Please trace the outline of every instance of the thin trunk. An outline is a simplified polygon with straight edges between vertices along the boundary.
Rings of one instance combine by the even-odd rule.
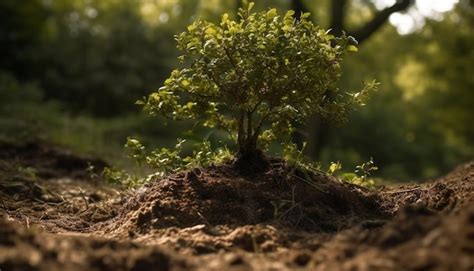
[[[322,116],[316,115],[311,117],[310,116],[309,138],[310,138],[306,152],[308,155],[314,159],[320,159],[323,148],[326,144],[329,131],[331,129],[329,125],[323,122]],[[332,0],[331,7],[331,17],[330,28],[332,33],[336,36],[341,36],[345,28],[345,17],[347,0]],[[328,99],[333,99],[332,95],[328,95]]]
[[[245,143],[245,139],[244,122],[244,112],[241,112],[240,114],[238,126],[238,142],[239,150],[241,151]]]
[[[349,33],[357,39],[359,44],[367,39],[371,36],[384,24],[385,24],[391,14],[401,11],[406,10],[409,6],[413,4],[414,0],[397,0],[393,5],[382,10],[375,14],[374,18],[366,23],[358,29]],[[312,116],[309,120],[307,129],[309,134],[306,139],[308,140],[308,147],[306,151],[308,155],[315,159],[319,159],[324,145],[327,144],[328,138],[329,126],[323,123],[321,116]],[[330,27],[334,35],[341,35],[345,29],[345,25],[347,0],[332,0],[330,14],[331,14]],[[303,0],[291,0],[291,6],[295,13],[294,17],[298,21],[302,12],[308,12],[308,9],[304,5]],[[301,148],[304,138],[301,132],[297,132],[292,136],[292,140]],[[300,125],[296,125],[297,131],[304,128]]]
[[[344,21],[345,18],[346,0],[332,0],[331,7],[331,18],[330,29],[332,30],[332,34],[338,36],[342,35],[343,30],[345,29]]]
[[[248,112],[247,113],[247,132],[246,130],[247,136],[247,141],[249,141],[252,137],[252,113]]]
[[[257,142],[258,136],[258,132],[253,130],[253,116],[251,112],[246,112],[242,111],[240,115],[239,124],[238,139],[239,151],[240,155],[246,155],[256,151]]]

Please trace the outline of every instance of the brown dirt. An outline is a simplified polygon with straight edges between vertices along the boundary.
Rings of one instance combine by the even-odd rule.
[[[13,166],[25,168],[33,168],[37,176],[43,179],[54,179],[60,177],[66,176],[70,178],[82,179],[89,178],[89,174],[86,170],[91,164],[94,168],[92,173],[100,173],[108,165],[103,160],[91,157],[82,157],[60,148],[43,143],[34,142],[30,142],[22,144],[9,143],[0,141],[0,170],[5,170]]]
[[[267,172],[250,176],[243,176],[230,165],[221,165],[179,173],[151,183],[133,192],[106,185],[85,170],[92,163],[98,170],[106,164],[99,160],[75,156],[59,149],[37,144],[18,146],[3,143],[0,147],[0,270],[7,270],[297,270],[474,270],[474,161],[459,167],[444,177],[429,182],[370,190],[346,183],[324,174],[305,175],[277,160],[270,160],[271,166]]]
[[[271,169],[264,174],[242,177],[229,165],[212,166],[206,169],[196,169],[153,182],[141,189],[124,205],[120,214],[115,220],[109,222],[111,231],[118,234],[136,233],[141,234],[156,230],[172,227],[185,228],[200,224],[211,226],[225,225],[231,227],[260,224],[264,223],[272,226],[290,228],[315,232],[331,232],[352,226],[364,220],[384,217],[384,211],[379,208],[376,194],[356,186],[345,183],[324,174],[312,176],[311,185],[296,172],[292,173],[290,169],[277,160]]]

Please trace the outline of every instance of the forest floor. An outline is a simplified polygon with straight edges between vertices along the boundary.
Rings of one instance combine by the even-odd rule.
[[[51,146],[35,143],[20,145],[1,143],[0,148],[0,270],[226,270],[474,270],[474,162],[459,166],[446,176],[423,183],[380,188],[371,190],[345,183],[326,174],[317,174],[307,177],[278,160],[273,159],[271,169],[264,173],[242,176],[229,163],[179,173],[150,183],[136,191],[124,190],[106,184],[94,175],[107,165],[100,160],[80,157]]]

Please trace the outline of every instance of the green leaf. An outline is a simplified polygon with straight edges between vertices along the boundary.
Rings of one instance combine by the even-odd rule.
[[[189,87],[190,84],[188,80],[184,79],[183,81],[182,79],[181,85],[185,88]]]
[[[354,173],[345,173],[340,176],[343,180],[350,182],[353,181],[353,180],[358,178],[358,176]]]
[[[334,173],[342,168],[341,164],[338,162],[332,162],[329,167],[328,172],[331,175],[335,174]]]
[[[190,32],[196,29],[197,27],[195,23],[192,24],[187,27],[187,30]]]
[[[205,32],[205,33],[209,35],[213,35],[216,34],[216,30],[212,27],[208,27]]]
[[[268,20],[270,20],[274,18],[278,15],[277,10],[274,8],[270,9],[266,14],[267,21]]]
[[[335,38],[335,36],[330,34],[327,34],[325,37],[326,40],[334,40]]]
[[[248,5],[248,9],[246,10],[251,11],[255,4],[254,2],[250,2]]]
[[[286,14],[285,13],[285,17],[292,17],[295,13],[295,11],[293,10],[288,10]]]
[[[354,45],[348,45],[346,49],[348,52],[358,52],[358,48]]]

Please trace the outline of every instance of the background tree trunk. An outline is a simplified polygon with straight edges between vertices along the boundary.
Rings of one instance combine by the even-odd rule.
[[[353,31],[347,31],[345,23],[345,19],[347,16],[347,0],[332,0],[330,8],[330,12],[331,16],[329,29],[331,29],[333,34],[337,36],[342,35],[343,31],[352,36],[361,44],[369,38],[386,23],[391,14],[405,10],[413,4],[414,0],[398,0],[391,6],[379,11],[372,19]],[[320,159],[323,148],[326,144],[328,135],[330,131],[330,127],[326,124],[320,116],[316,115],[309,118],[308,122],[305,126],[301,125],[296,125],[296,131],[292,137],[293,142],[300,148],[305,140],[309,143],[305,153],[315,159]],[[294,19],[299,20],[302,12],[310,12],[303,0],[291,0],[291,7],[295,12]],[[306,135],[301,132],[304,130],[308,131]]]

